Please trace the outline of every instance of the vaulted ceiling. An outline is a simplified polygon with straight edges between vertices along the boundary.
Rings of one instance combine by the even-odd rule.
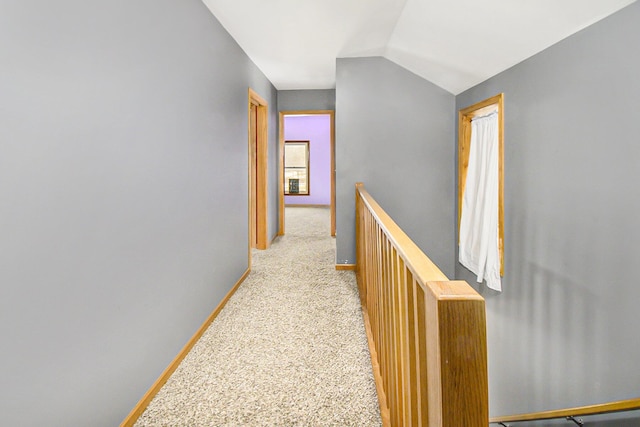
[[[634,0],[334,0],[203,0],[210,10],[278,90],[335,88],[336,58],[374,56],[383,56],[452,93],[457,94],[516,64],[589,25],[636,1]]]

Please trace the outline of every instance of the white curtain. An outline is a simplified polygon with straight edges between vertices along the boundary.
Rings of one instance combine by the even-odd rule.
[[[497,111],[485,116],[475,118],[472,122],[471,138],[468,167],[462,205],[460,229],[459,258],[460,263],[477,275],[477,282],[486,281],[489,288],[501,291],[500,266],[500,258],[498,242],[498,215],[499,169],[498,121]]]

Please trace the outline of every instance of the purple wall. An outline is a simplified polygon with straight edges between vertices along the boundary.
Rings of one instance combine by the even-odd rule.
[[[330,115],[312,115],[304,116],[284,116],[284,130],[285,140],[310,140],[310,196],[285,196],[285,204],[331,205],[331,172]]]

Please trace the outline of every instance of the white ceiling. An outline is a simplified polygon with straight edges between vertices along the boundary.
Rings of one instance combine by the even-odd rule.
[[[335,58],[374,56],[382,56],[417,74],[452,93],[457,94],[487,79],[631,3],[636,0],[485,0],[481,2],[474,0],[202,0],[215,16],[278,90],[335,88]]]

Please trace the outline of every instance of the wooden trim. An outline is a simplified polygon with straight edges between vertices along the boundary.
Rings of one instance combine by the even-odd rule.
[[[286,204],[285,207],[295,207],[314,208],[330,208],[331,205],[315,204]]]
[[[256,105],[261,105],[265,106],[268,105],[267,101],[251,88],[248,88],[250,100],[251,101]]]
[[[331,150],[331,156],[330,160],[331,168],[331,233],[332,238],[336,236],[336,175],[335,152],[335,146],[336,142],[335,137],[335,112],[330,110],[329,116],[330,114]]]
[[[286,115],[330,115],[334,113],[336,111],[332,110],[282,110],[279,114]]]
[[[356,269],[356,264],[336,264],[335,267],[336,270],[344,270],[355,271]]]
[[[381,374],[380,366],[375,346],[371,328],[371,324],[364,304],[362,307],[362,311],[365,328],[372,366],[372,370],[376,387],[379,404],[381,418],[383,427],[391,427],[390,413],[388,408],[386,395],[384,390],[384,386]]]
[[[215,319],[239,287],[250,273],[250,269],[247,269],[236,283],[182,349],[151,387],[144,395],[120,425],[120,427],[132,427],[162,387],[167,381],[196,343]]]
[[[285,235],[285,214],[284,210],[285,206],[284,195],[284,116],[289,115],[330,115],[331,173],[331,236],[336,237],[336,177],[335,154],[335,110],[286,110],[279,112],[279,178],[278,182],[279,206],[279,224],[278,235]]]
[[[279,131],[278,154],[278,195],[278,228],[277,235],[281,236],[285,234],[285,212],[284,189],[284,115],[281,111],[279,114],[279,123],[278,127]]]
[[[559,418],[564,418],[572,416],[585,416],[635,410],[640,409],[640,398],[631,399],[611,402],[603,404],[599,404],[548,411],[516,415],[496,417],[490,418],[489,423],[510,422],[544,420]]]
[[[473,118],[487,113],[488,108],[497,107],[498,111],[499,145],[499,170],[498,223],[500,262],[500,275],[504,276],[504,94],[502,93],[465,108],[459,110],[458,123],[459,130],[458,139],[458,235],[459,237],[461,215],[462,211],[462,203],[468,167],[471,132],[471,122]]]
[[[268,218],[268,118],[268,105],[265,99],[250,88],[248,90],[248,106],[250,115],[252,105],[257,106],[256,140],[256,164],[250,161],[250,168],[255,167],[255,171],[257,182],[257,191],[255,205],[257,220],[257,227],[255,247],[258,249],[267,249],[269,245],[267,220]],[[249,145],[254,144],[251,140],[251,130],[249,130]],[[253,196],[253,192],[250,192],[249,198]]]
[[[248,222],[248,235],[249,239],[248,246],[248,264],[251,269],[252,256],[251,249],[257,246],[257,242],[256,233],[257,229],[256,224],[257,207],[256,170],[256,149],[257,145],[256,141],[257,117],[257,106],[250,102],[249,104],[248,133]]]

